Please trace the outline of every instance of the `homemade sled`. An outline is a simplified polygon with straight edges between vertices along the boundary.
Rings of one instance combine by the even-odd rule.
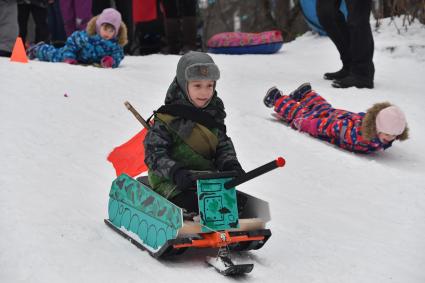
[[[271,235],[271,231],[265,227],[270,218],[268,203],[245,193],[239,192],[246,200],[243,209],[239,213],[235,187],[240,184],[278,167],[282,167],[285,162],[283,158],[279,159],[263,165],[241,176],[234,178],[234,172],[208,173],[200,173],[197,177],[197,189],[199,209],[199,216],[188,220],[183,210],[152,190],[149,185],[146,178],[135,179],[123,173],[114,180],[109,194],[108,219],[104,219],[106,224],[139,248],[148,251],[154,258],[162,258],[167,256],[180,254],[190,248],[219,248],[218,256],[214,258],[207,258],[207,262],[226,275],[236,275],[250,272],[253,268],[253,264],[235,264],[231,261],[230,252],[235,251],[244,251],[262,248]]]

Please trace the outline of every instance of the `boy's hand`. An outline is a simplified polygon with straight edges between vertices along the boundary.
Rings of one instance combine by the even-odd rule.
[[[78,61],[76,59],[68,58],[66,59],[64,59],[63,62],[68,64],[72,64],[73,65],[78,64]]]
[[[114,59],[110,56],[104,56],[101,60],[101,66],[104,68],[112,68],[112,67],[114,63]]]
[[[222,171],[233,171],[237,172],[238,176],[240,176],[246,173],[238,162],[234,161],[236,162],[228,162],[224,164]]]
[[[195,178],[193,174],[188,170],[184,169],[179,169],[174,173],[173,180],[174,182],[177,186],[177,188],[183,191],[196,187]]]

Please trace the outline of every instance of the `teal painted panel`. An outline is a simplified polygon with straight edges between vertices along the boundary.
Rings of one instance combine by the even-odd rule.
[[[172,203],[128,175],[122,174],[112,183],[108,208],[108,213],[110,221],[118,228],[124,227],[125,229],[138,235],[144,245],[154,250],[160,248],[167,240],[176,238],[178,230],[183,226],[182,209]]]
[[[197,189],[200,218],[201,230],[203,232],[210,232],[220,230],[225,230],[233,228],[239,228],[239,223],[237,203],[236,192],[235,188],[227,189],[224,188],[224,184],[232,178],[223,178],[221,179],[205,179],[197,180]]]
[[[182,228],[183,222],[182,211],[183,210],[152,190],[126,174],[122,174],[113,181],[109,196],[116,200],[124,203],[159,220],[176,229]]]
[[[153,251],[158,249],[170,239],[175,239],[177,236],[177,230],[163,222],[148,215],[136,209],[116,200],[110,198],[109,204],[109,208],[119,205],[118,213],[114,216],[109,215],[111,221],[117,228],[126,228],[124,229],[137,235],[145,246]]]

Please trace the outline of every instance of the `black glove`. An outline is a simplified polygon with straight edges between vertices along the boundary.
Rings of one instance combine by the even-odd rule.
[[[176,171],[173,176],[173,180],[174,182],[177,186],[177,188],[183,191],[193,188],[196,188],[196,184],[194,175],[188,170],[181,168]]]
[[[246,173],[241,166],[237,161],[233,161],[235,162],[228,162],[224,164],[222,171],[233,171],[237,172],[237,176],[240,176]]]

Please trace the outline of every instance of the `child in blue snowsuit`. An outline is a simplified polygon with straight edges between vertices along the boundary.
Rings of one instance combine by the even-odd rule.
[[[105,68],[117,68],[124,57],[123,47],[127,42],[127,29],[121,18],[121,14],[113,8],[104,9],[101,14],[92,18],[87,25],[86,31],[76,31],[70,36],[67,39],[64,47],[60,48],[56,48],[51,45],[42,43],[34,46],[28,49],[27,54],[30,59],[39,59],[40,61],[57,62],[65,62],[71,64],[75,64],[79,63],[86,64],[98,64]]]

